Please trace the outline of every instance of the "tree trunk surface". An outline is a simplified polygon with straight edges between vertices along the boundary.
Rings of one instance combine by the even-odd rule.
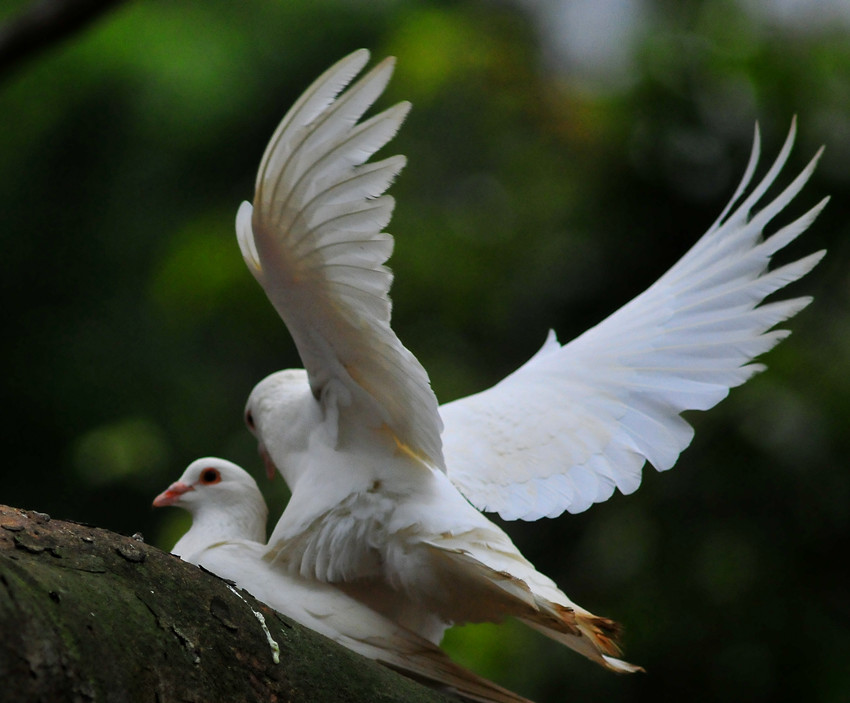
[[[52,519],[45,514],[0,506],[0,701],[198,702],[285,701],[293,703],[391,703],[444,703],[456,700],[399,675],[291,621],[212,574],[142,542],[98,528]]]

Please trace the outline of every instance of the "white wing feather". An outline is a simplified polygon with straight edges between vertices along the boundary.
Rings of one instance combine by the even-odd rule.
[[[625,494],[638,489],[645,460],[661,471],[671,468],[693,437],[693,428],[679,415],[686,410],[704,410],[712,407],[764,366],[751,361],[789,334],[772,327],[796,314],[811,301],[804,297],[761,305],[765,297],[807,274],[825,254],[818,252],[769,271],[771,256],[806,230],[826,203],[826,199],[764,241],[761,230],[795,197],[813,172],[821,152],[783,192],[752,217],[750,213],[780,172],[794,143],[795,124],[772,168],[741,204],[728,214],[750,183],[759,155],[758,128],[749,164],[740,186],[719,218],[693,248],[653,285],[614,314],[562,347],[551,332],[542,349],[517,371],[484,392],[446,404],[440,410],[444,423],[443,445],[450,479],[478,509],[499,513],[504,519],[535,519],[579,512],[610,497],[616,487]]]
[[[319,78],[292,107],[275,132],[260,164],[253,207],[243,202],[237,217],[237,235],[244,259],[288,327],[309,376],[311,389],[330,415],[340,416],[336,405],[353,407],[346,417],[369,418],[378,425],[385,425],[395,436],[399,446],[436,467],[443,469],[437,402],[424,369],[391,330],[389,290],[393,274],[383,265],[392,252],[393,238],[382,231],[391,218],[395,201],[383,194],[405,163],[403,155],[368,164],[369,158],[393,137],[408,112],[409,103],[401,103],[361,123],[362,115],[383,91],[393,70],[393,59],[386,59],[340,95],[369,59],[368,51],[360,50],[340,61]]]

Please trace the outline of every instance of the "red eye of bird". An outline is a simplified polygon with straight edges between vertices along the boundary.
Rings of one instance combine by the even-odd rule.
[[[200,477],[200,482],[205,485],[211,485],[217,483],[221,481],[221,476],[218,470],[213,468],[206,468],[201,472]]]

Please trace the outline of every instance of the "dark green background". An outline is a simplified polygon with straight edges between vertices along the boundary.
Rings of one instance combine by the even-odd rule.
[[[561,519],[506,526],[526,554],[579,604],[626,624],[627,658],[648,668],[647,675],[617,678],[516,624],[451,632],[446,646],[478,671],[539,701],[844,701],[850,698],[848,560],[850,369],[850,211],[850,16],[823,14],[840,3],[814,3],[815,14],[768,15],[754,2],[644,2],[619,41],[597,34],[594,21],[569,19],[562,33],[527,10],[556,8],[555,3],[274,0],[245,2],[164,0],[128,3],[86,31],[15,70],[0,86],[0,192],[4,440],[0,501],[129,533],[142,531],[149,541],[168,548],[186,522],[174,511],[152,512],[150,500],[199,455],[221,455],[262,474],[254,443],[242,424],[242,405],[254,383],[273,370],[299,364],[286,331],[241,261],[232,227],[238,203],[251,197],[255,169],[273,127],[305,86],[331,63],[359,46],[399,57],[396,75],[380,106],[410,98],[415,109],[386,154],[405,153],[410,163],[395,186],[394,328],[427,368],[441,401],[485,388],[536,351],[551,325],[565,342],[621,305],[659,276],[713,222],[743,172],[756,119],[763,127],[765,163],[777,152],[794,113],[801,130],[783,185],[824,142],[828,146],[821,167],[783,222],[829,193],[834,199],[813,229],[781,256],[784,261],[827,246],[829,257],[792,291],[817,298],[792,324],[794,335],[766,357],[770,368],[709,413],[691,413],[697,438],[673,471],[661,476],[649,469],[639,492]],[[558,61],[551,37],[625,53],[616,69]],[[6,0],[0,12],[5,20],[28,3]],[[276,480],[272,513],[279,512],[285,498]]]

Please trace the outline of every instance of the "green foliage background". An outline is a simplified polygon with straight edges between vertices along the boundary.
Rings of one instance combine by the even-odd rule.
[[[795,113],[801,131],[785,184],[824,142],[828,147],[820,168],[787,219],[832,193],[832,204],[785,259],[827,246],[829,257],[792,292],[815,295],[815,303],[790,324],[795,334],[766,357],[770,368],[709,413],[688,416],[698,434],[674,470],[662,476],[648,468],[642,488],[576,516],[506,527],[523,550],[578,603],[627,625],[627,658],[648,668],[646,676],[615,677],[513,623],[450,632],[446,647],[476,670],[539,701],[846,701],[850,695],[850,603],[846,571],[850,501],[847,419],[850,415],[850,169],[850,18],[825,19],[826,2],[810,15],[766,15],[755,2],[643,0],[620,67],[559,63],[551,42],[554,27],[538,17],[555,2],[289,0],[129,2],[93,27],[16,70],[0,87],[0,209],[4,436],[0,501],[129,533],[142,531],[149,541],[167,548],[186,525],[183,516],[149,510],[150,500],[199,455],[223,455],[262,475],[254,443],[242,424],[242,405],[254,383],[273,370],[300,365],[287,333],[240,260],[232,225],[239,202],[251,197],[255,168],[274,126],[304,87],[332,62],[360,46],[399,57],[397,72],[381,106],[409,98],[415,109],[387,153],[406,153],[410,164],[391,192],[396,196],[394,327],[427,368],[441,401],[485,388],[531,356],[552,326],[564,342],[616,309],[660,275],[714,220],[743,173],[755,119],[763,126],[765,163],[775,154]],[[279,480],[269,488],[275,515],[285,497]],[[6,20],[27,3],[7,0],[0,12]],[[591,22],[583,39],[605,46]]]

